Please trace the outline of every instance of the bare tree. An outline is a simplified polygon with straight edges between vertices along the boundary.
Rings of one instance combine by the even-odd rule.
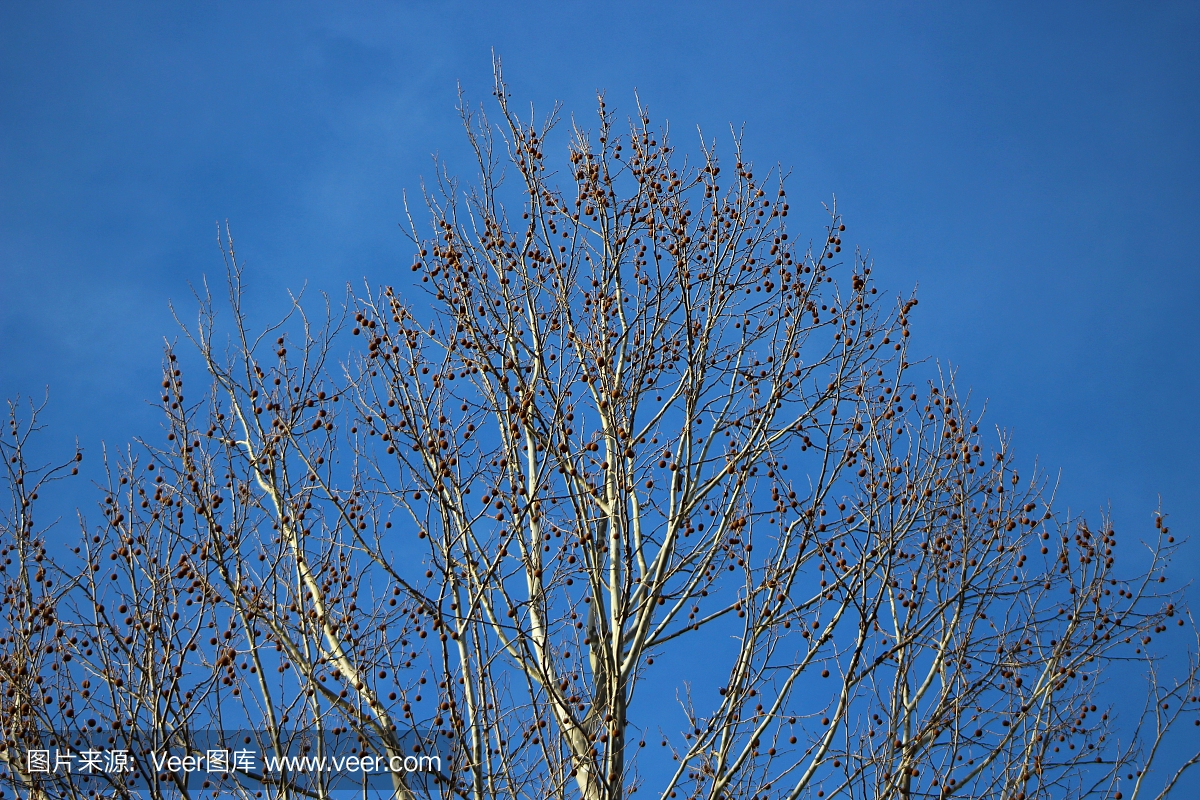
[[[689,161],[642,110],[621,130],[601,97],[595,131],[572,125],[565,190],[543,155],[559,119],[518,116],[497,68],[498,125],[461,106],[479,180],[465,188],[443,170],[422,204],[432,228],[412,214],[405,225],[416,250],[411,288],[368,288],[316,325],[295,297],[289,318],[256,334],[243,309],[242,269],[227,238],[230,324],[205,289],[197,323],[184,326],[207,382],[199,400],[184,402],[182,354],[168,346],[164,363],[165,442],[144,442],[110,466],[100,526],[85,523],[77,566],[56,559],[62,589],[49,594],[63,662],[42,661],[49,629],[9,626],[22,654],[2,663],[36,738],[48,731],[150,731],[151,745],[201,750],[202,731],[251,731],[263,752],[291,753],[308,741],[318,757],[339,734],[388,757],[436,753],[443,767],[424,778],[393,771],[390,792],[470,798],[576,797],[607,800],[650,791],[660,798],[943,797],[1004,798],[1136,797],[1171,725],[1196,712],[1195,656],[1176,684],[1161,677],[1152,637],[1195,630],[1163,571],[1178,546],[1160,514],[1145,558],[1119,572],[1113,525],[1059,512],[1044,476],[1018,477],[1007,433],[987,437],[950,375],[909,364],[909,324],[917,299],[879,295],[867,254],[843,252],[844,221],[833,206],[824,233],[809,243],[789,238],[783,176],[770,169],[757,176],[738,139],[724,165],[708,143]],[[1147,658],[1150,694],[1142,724],[1123,735],[1102,684],[1116,664]],[[221,787],[248,795],[328,797],[333,779],[237,770]],[[183,775],[143,775],[157,794],[192,792]],[[56,706],[36,700],[35,676],[70,688]],[[356,344],[341,365],[331,354],[346,340]],[[34,541],[8,525],[4,541]],[[1164,798],[1195,758],[1166,780]],[[28,746],[15,727],[8,748]]]
[[[1114,575],[1116,532],[1053,512],[1041,480],[1019,481],[1004,434],[990,450],[949,380],[916,390],[906,355],[912,297],[889,307],[877,300],[868,256],[841,257],[844,223],[833,208],[825,235],[802,250],[788,239],[783,179],[771,172],[757,179],[735,140],[732,175],[724,182],[714,148],[704,145],[697,163],[684,161],[642,110],[622,134],[602,99],[595,134],[574,127],[570,145],[571,190],[556,188],[542,152],[558,117],[519,119],[497,74],[500,128],[462,109],[481,175],[468,191],[446,176],[427,194],[433,237],[410,218],[418,272],[434,313],[390,288],[361,299],[356,321],[369,344],[350,380],[368,445],[360,448],[381,508],[405,508],[428,552],[444,653],[445,726],[465,747],[461,793],[476,796],[547,794],[615,799],[644,786],[666,797],[937,796],[1069,796],[1108,791],[1128,758],[1093,704],[1096,680],[1119,646],[1164,630],[1176,613],[1176,596],[1156,591],[1174,543],[1162,535],[1144,572],[1123,582]],[[705,698],[679,684],[685,729],[663,739],[671,758],[642,774],[635,756],[654,724],[634,703],[655,659],[686,637],[706,637],[724,685]]]
[[[52,483],[79,471],[76,465],[83,455],[77,450],[70,460],[59,464],[34,464],[27,458],[27,447],[41,428],[38,418],[46,403],[32,405],[24,418],[17,403],[9,402],[6,428],[0,436],[0,455],[3,459],[8,502],[0,517],[0,583],[3,594],[0,627],[0,757],[9,785],[36,797],[40,789],[21,754],[40,743],[42,733],[53,726],[56,703],[62,705],[65,675],[61,642],[63,621],[59,618],[59,602],[71,587],[72,580],[57,569],[47,550],[46,530],[51,527],[34,514],[39,495]]]

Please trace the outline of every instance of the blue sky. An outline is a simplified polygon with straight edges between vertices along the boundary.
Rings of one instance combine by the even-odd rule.
[[[1160,495],[1177,531],[1194,536],[1200,508],[1200,438],[1197,419],[1200,263],[1200,4],[522,3],[428,3],[4,3],[0,8],[0,385],[5,397],[51,392],[49,447],[67,447],[76,434],[89,452],[153,433],[161,342],[177,335],[167,301],[192,314],[188,283],[223,272],[213,225],[228,218],[250,272],[253,304],[265,314],[283,310],[286,287],[341,293],[347,281],[403,281],[412,255],[399,231],[404,191],[417,192],[435,151],[470,172],[454,108],[458,81],[475,102],[488,98],[492,49],[503,57],[515,97],[547,108],[554,99],[587,122],[600,87],[619,112],[633,109],[635,92],[684,146],[741,125],[753,160],[792,169],[788,200],[819,236],[823,203],[836,194],[852,243],[872,250],[879,284],[899,292],[919,284],[915,350],[958,367],[959,383],[988,405],[990,421],[1014,431],[1020,455],[1062,477],[1061,500],[1094,515],[1110,505],[1120,531],[1148,531]],[[1181,574],[1200,577],[1195,540]]]
[[[488,98],[492,48],[502,56],[516,96],[590,119],[593,92],[603,87],[618,110],[633,108],[634,90],[684,145],[744,123],[747,147],[756,160],[792,169],[791,204],[818,223],[822,204],[836,194],[853,242],[873,251],[881,284],[900,291],[919,283],[918,346],[924,353],[958,366],[960,381],[988,402],[991,421],[1015,430],[1020,452],[1063,475],[1064,498],[1091,512],[1111,502],[1117,518],[1143,524],[1159,500],[1190,529],[1197,518],[1200,440],[1196,415],[1200,229],[1200,5],[1184,4],[521,4],[518,12],[491,4],[365,3],[351,4],[5,4],[0,10],[0,382],[5,397],[51,390],[54,431],[92,447],[149,431],[162,337],[175,335],[167,300],[191,313],[188,282],[221,272],[214,223],[229,219],[263,309],[281,309],[285,286],[340,292],[346,281],[393,280],[411,256],[398,230],[404,190],[417,191],[435,151],[467,169],[454,109],[457,82],[476,101]]]

